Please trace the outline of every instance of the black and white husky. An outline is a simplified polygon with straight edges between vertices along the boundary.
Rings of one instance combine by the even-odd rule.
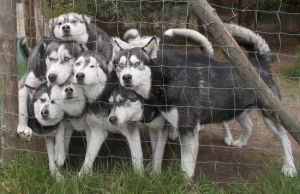
[[[36,88],[44,82],[47,81],[52,84],[57,84],[59,85],[63,83],[71,76],[73,64],[78,54],[84,50],[86,50],[85,46],[76,42],[70,41],[68,42],[64,41],[60,41],[47,38],[44,38],[41,42],[36,45],[30,54],[27,64],[27,68],[25,73],[19,83],[19,124],[17,130],[18,134],[23,138],[30,139],[32,134],[32,130],[28,127],[27,120],[27,98],[29,93],[28,88],[24,86],[26,85],[30,87]]]
[[[113,55],[113,47],[112,42],[109,36],[100,28],[91,22],[91,18],[87,15],[75,13],[69,13],[60,15],[56,18],[50,19],[49,22],[50,27],[53,31],[53,36],[59,39],[67,41],[75,41],[86,44],[89,50],[97,51],[102,54],[105,58],[107,63],[108,62],[112,61]]]
[[[33,88],[29,86],[27,86],[32,98],[27,98],[28,116],[28,126],[32,129],[33,133],[39,136],[45,137],[47,152],[48,153],[49,167],[51,175],[55,177],[57,181],[61,180],[62,176],[59,171],[57,164],[65,160],[65,154],[63,145],[64,139],[64,134],[65,130],[64,125],[61,121],[63,120],[64,113],[59,104],[52,94],[52,87],[48,87],[46,83],[44,83],[37,88]]]
[[[99,151],[109,132],[120,133],[126,137],[131,151],[132,160],[135,171],[140,172],[143,170],[143,155],[142,153],[140,136],[138,128],[134,125],[128,124],[120,125],[116,127],[110,124],[113,120],[109,120],[110,109],[108,101],[111,93],[119,84],[115,72],[110,72],[106,66],[105,59],[101,54],[90,51],[85,51],[77,59],[73,67],[74,75],[74,82],[82,87],[88,103],[88,111],[86,117],[86,121],[90,129],[90,137],[87,149],[86,157],[80,174],[92,172],[93,163]]]
[[[118,53],[114,61],[116,72],[122,86],[128,89],[133,90],[158,108],[160,112],[173,127],[178,130],[181,147],[181,165],[182,169],[186,174],[188,179],[193,177],[198,151],[198,131],[201,125],[215,123],[219,123],[233,119],[243,115],[250,109],[258,109],[262,114],[263,119],[270,129],[274,132],[281,143],[284,154],[284,164],[282,170],[286,176],[295,176],[296,172],[292,154],[291,146],[285,130],[275,117],[260,105],[255,97],[250,91],[246,89],[241,79],[228,62],[219,62],[205,55],[197,53],[189,53],[185,54],[174,51],[169,51],[157,52],[157,45],[154,37],[145,47],[122,50]],[[270,68],[270,62],[268,53],[258,53],[256,58],[260,66],[258,70],[266,70]],[[265,77],[266,81],[270,88],[275,88],[271,74],[261,72]],[[261,42],[257,40],[260,44],[266,44],[265,42]]]

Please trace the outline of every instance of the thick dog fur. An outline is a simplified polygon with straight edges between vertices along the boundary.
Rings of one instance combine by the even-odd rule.
[[[63,14],[56,18],[50,19],[49,22],[50,27],[53,31],[53,36],[59,39],[67,41],[77,41],[86,44],[89,50],[96,51],[102,54],[105,58],[107,63],[112,61],[113,55],[113,47],[112,42],[109,36],[100,28],[91,22],[91,18],[86,15],[75,13],[66,13],[68,14]]]
[[[252,109],[256,109],[261,110],[263,118],[268,126],[276,135],[280,141],[284,151],[284,163],[282,171],[287,176],[295,176],[296,172],[289,140],[283,127],[272,114],[261,106],[255,97],[244,85],[242,81],[230,64],[225,62],[219,62],[205,55],[197,53],[190,53],[184,54],[172,51],[157,52],[157,45],[154,37],[144,48],[134,48],[120,51],[114,61],[116,68],[117,75],[122,86],[135,91],[146,99],[153,105],[155,105],[173,127],[178,129],[181,146],[181,165],[183,170],[186,174],[188,179],[193,177],[198,150],[198,131],[201,125],[215,123],[219,123],[240,117],[248,111]],[[264,54],[257,54],[256,58],[256,63],[251,62],[258,70],[270,88],[276,88],[270,72],[270,63],[268,55]],[[256,64],[260,65],[258,68]]]
[[[87,148],[86,157],[82,168],[79,174],[86,174],[92,172],[93,163],[102,145],[108,134],[108,131],[116,133],[120,133],[124,135],[128,141],[131,152],[132,160],[134,168],[137,172],[141,172],[143,169],[143,156],[141,147],[141,143],[139,131],[136,125],[126,124],[115,127],[109,123],[109,118],[110,109],[108,103],[108,99],[111,93],[119,85],[115,72],[109,72],[105,63],[105,59],[101,54],[90,51],[85,51],[77,59],[74,65],[73,72],[74,70],[74,82],[82,87],[87,98],[88,106],[88,110],[86,120],[90,128],[90,139]]]
[[[19,124],[17,130],[18,134],[22,137],[29,140],[32,134],[32,130],[28,127],[27,120],[27,99],[29,92],[27,87],[23,87],[26,85],[31,87],[36,88],[44,82],[47,81],[51,82],[53,84],[62,84],[71,76],[73,63],[74,63],[75,59],[79,53],[87,49],[84,45],[71,41],[60,41],[53,39],[43,38],[43,40],[35,46],[30,55],[27,62],[27,68],[25,73],[21,79],[19,83]]]

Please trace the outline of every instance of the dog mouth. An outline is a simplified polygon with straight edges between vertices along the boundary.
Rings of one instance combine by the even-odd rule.
[[[66,96],[65,99],[68,100],[76,99],[78,97],[70,96]]]

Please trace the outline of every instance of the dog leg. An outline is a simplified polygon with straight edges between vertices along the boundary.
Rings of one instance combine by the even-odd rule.
[[[288,177],[294,177],[297,175],[297,171],[295,166],[293,157],[292,152],[291,144],[289,140],[285,130],[282,125],[270,118],[264,116],[264,121],[265,123],[276,136],[279,140],[281,144],[284,154],[284,162],[282,170],[283,174]]]
[[[121,129],[121,133],[125,136],[128,142],[131,153],[132,161],[135,172],[139,173],[143,173],[144,168],[143,165],[143,154],[141,144],[140,134],[138,128],[137,124],[131,123],[124,126],[126,127],[125,129]]]
[[[187,180],[191,180],[194,174],[196,163],[198,152],[199,141],[198,140],[198,134],[197,130],[192,131],[188,131],[182,132],[186,129],[179,129],[179,137],[181,148],[181,167],[184,172],[185,172],[186,178]]]
[[[228,124],[228,122],[222,122],[222,126],[224,131],[224,137],[225,135],[224,142],[229,146],[232,144],[233,140]]]
[[[94,161],[96,158],[101,147],[107,136],[107,130],[106,130],[102,128],[106,126],[100,126],[99,128],[99,123],[96,123],[94,117],[88,115],[86,120],[89,126],[91,131],[90,134],[90,139],[88,144],[84,162],[82,167],[79,173],[79,176],[81,176],[85,174],[89,174],[92,173],[93,165]]]
[[[59,170],[55,163],[54,158],[54,138],[52,137],[46,136],[45,138],[46,146],[48,155],[49,165],[49,169],[52,177],[53,176],[56,180],[58,182],[60,182],[63,178],[63,177],[59,171]]]
[[[158,173],[162,172],[161,171],[161,166],[166,143],[167,141],[168,133],[168,129],[164,128],[164,126],[163,124],[160,128],[156,129],[157,137],[157,141],[156,148],[154,151],[152,158],[152,166],[153,172]]]
[[[64,145],[66,156],[67,156],[69,150],[69,146],[72,136],[72,134],[74,129],[66,122],[65,123],[65,136]]]
[[[248,112],[244,112],[237,120],[240,124],[242,127],[243,131],[241,137],[239,139],[232,142],[232,146],[237,147],[242,147],[247,145],[247,142],[251,134],[253,125],[249,117],[249,113]]]
[[[65,142],[64,144],[65,136],[65,126],[63,122],[61,122],[56,132],[55,140],[55,144],[54,151],[55,149],[54,155],[55,153],[54,158],[55,162],[58,167],[62,166],[64,163],[66,158],[65,147]]]
[[[17,133],[24,139],[30,141],[32,134],[32,130],[28,127],[28,123],[27,100],[29,93],[27,88],[25,87],[21,87],[23,88],[19,89],[18,97],[19,105],[19,123],[17,129]]]

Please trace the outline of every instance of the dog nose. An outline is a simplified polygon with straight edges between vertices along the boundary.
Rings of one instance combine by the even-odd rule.
[[[116,116],[112,116],[110,117],[109,118],[109,122],[112,124],[116,124],[118,119]]]
[[[62,25],[62,30],[64,31],[68,31],[66,32],[70,31],[70,26],[68,25],[64,25],[63,27]]]
[[[77,73],[76,75],[76,79],[79,81],[83,81],[85,77],[85,74],[83,73]]]
[[[66,89],[65,87],[65,91],[68,95],[69,94],[73,93],[73,88],[69,87],[67,87]]]
[[[55,74],[49,74],[48,77],[49,81],[52,83],[56,81],[57,77],[57,75]]]
[[[41,111],[42,118],[44,118],[44,119],[48,117],[49,115],[49,110],[47,109]]]
[[[126,74],[122,76],[123,81],[126,82],[130,82],[132,79],[132,75],[130,74]]]

